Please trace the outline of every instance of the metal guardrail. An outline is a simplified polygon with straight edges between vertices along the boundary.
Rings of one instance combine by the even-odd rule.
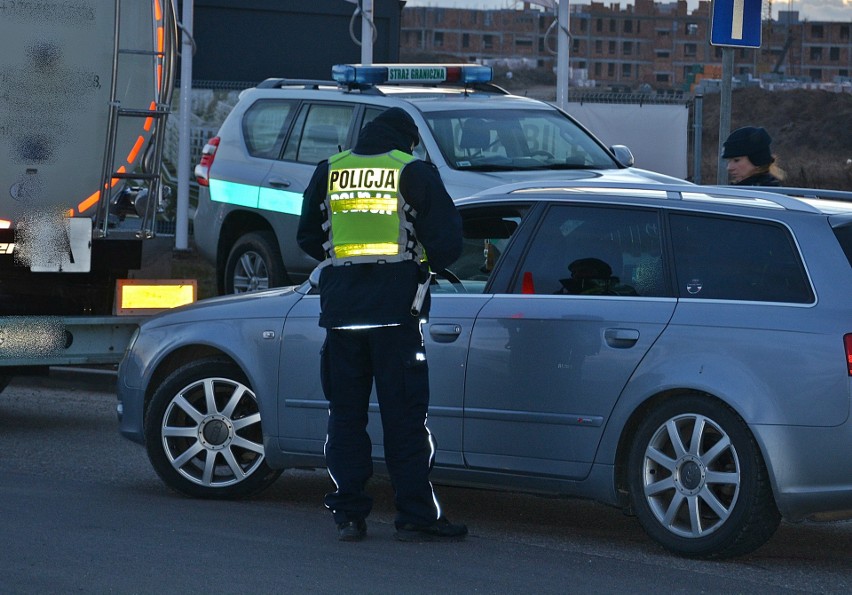
[[[231,81],[209,80],[199,80],[193,79],[192,86],[195,89],[231,90],[242,90],[251,88],[257,86],[261,81]],[[176,87],[180,88],[180,81],[179,79],[175,82]]]
[[[627,104],[641,105],[645,104],[654,105],[658,104],[677,105],[689,105],[693,102],[693,98],[689,97],[673,95],[648,94],[632,93],[617,93],[587,92],[577,91],[568,93],[568,103],[594,103]]]

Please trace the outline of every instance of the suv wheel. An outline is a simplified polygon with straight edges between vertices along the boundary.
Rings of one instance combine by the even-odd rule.
[[[168,376],[155,390],[145,420],[145,440],[148,456],[156,472],[169,487],[188,496],[204,498],[238,498],[252,495],[271,485],[282,473],[266,465],[260,414],[256,397],[239,367],[222,358],[208,358],[185,365]]]
[[[780,524],[780,515],[775,504],[764,462],[754,439],[743,421],[727,406],[696,395],[684,395],[665,402],[653,410],[640,424],[629,454],[628,482],[631,501],[638,519],[649,536],[665,548],[682,555],[704,558],[722,558],[744,554],[757,548],[770,538]]]
[[[278,245],[274,234],[268,231],[259,231],[249,233],[239,238],[232,247],[227,260],[224,273],[224,288],[226,294],[250,292],[289,284],[290,280],[285,270]]]

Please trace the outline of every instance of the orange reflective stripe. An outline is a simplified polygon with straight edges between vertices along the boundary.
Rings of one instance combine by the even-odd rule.
[[[127,160],[127,164],[132,164],[135,160],[145,140],[143,136],[139,136],[136,142],[128,155]]]
[[[145,119],[143,127],[145,131],[150,131],[151,127],[153,123],[153,117],[149,117]],[[152,101],[149,107],[149,110],[155,110],[157,106],[155,101]]]
[[[99,199],[100,195],[100,191],[96,191],[86,199],[78,204],[78,212],[82,213],[83,212],[88,209],[95,204],[96,204]]]

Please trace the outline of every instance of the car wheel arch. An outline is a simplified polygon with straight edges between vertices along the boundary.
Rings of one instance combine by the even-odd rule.
[[[158,387],[174,372],[189,363],[203,359],[221,358],[225,362],[240,365],[234,359],[220,349],[207,345],[194,344],[182,346],[168,353],[156,363],[146,384],[145,391],[144,414],[146,414],[151,400]]]
[[[628,496],[627,483],[628,466],[627,462],[632,445],[642,421],[656,408],[667,401],[683,396],[696,396],[716,401],[721,405],[726,405],[722,400],[712,394],[689,388],[676,388],[664,390],[650,396],[635,407],[624,424],[618,438],[614,456],[613,475],[614,486],[619,497],[619,506],[629,511],[630,505]]]
[[[262,410],[262,400],[257,398],[252,380],[241,365],[226,354],[213,348],[200,351],[193,347],[178,352],[158,369],[148,385],[144,418],[145,446],[155,470],[169,487],[187,496],[202,498],[230,499],[247,497],[258,493],[275,481],[282,470],[268,466],[264,450],[257,447],[266,442],[266,427],[261,425],[264,420],[275,418]],[[186,427],[198,431],[197,435],[181,433],[162,434],[162,428],[178,419],[178,427],[183,428],[180,417],[190,422]],[[213,384],[235,392],[226,401],[210,400],[209,392]],[[195,461],[199,457],[207,460],[202,478],[200,464]],[[255,453],[248,459],[232,450]],[[234,467],[244,465],[244,476]],[[243,431],[254,431],[254,436],[242,435]],[[222,474],[218,469],[229,469],[230,475]],[[208,469],[214,473],[215,477],[208,476]],[[224,455],[225,459],[210,459]],[[223,435],[222,428],[230,428]],[[244,407],[249,407],[248,416]]]
[[[272,234],[280,250],[280,241],[271,223],[259,213],[243,210],[236,210],[229,213],[221,225],[216,254],[216,268],[217,290],[220,295],[225,294],[225,270],[229,257],[234,246],[241,238],[250,233],[267,233]]]
[[[748,424],[736,410],[718,396],[693,389],[670,390],[652,396],[633,411],[619,437],[613,479],[619,504],[625,512],[638,517],[645,530],[658,544],[680,555],[699,558],[725,558],[751,552],[771,537],[782,517],[778,506],[776,484],[765,454],[764,446]],[[707,521],[710,525],[709,532],[675,537],[654,520],[649,526],[649,510],[645,501],[658,500],[662,488],[643,493],[641,503],[633,500],[643,491],[633,481],[641,481],[634,473],[641,471],[636,458],[640,448],[645,451],[644,458],[657,466],[658,457],[666,451],[659,451],[649,459],[647,441],[651,435],[642,436],[665,420],[667,429],[663,436],[669,435],[676,420],[702,420],[702,425],[690,430],[692,445],[688,441],[682,445],[690,449],[680,455],[668,455],[686,461],[688,459],[696,460],[693,451],[698,427],[702,427],[700,438],[703,443],[705,427],[728,442],[725,450],[703,462],[709,473],[716,473],[716,457],[729,450],[738,471],[731,477],[737,492],[747,490],[734,499],[716,521]],[[704,498],[697,494],[697,486],[687,485],[690,476],[677,464],[678,472],[671,468],[672,479],[679,477],[685,488],[696,488],[696,492],[691,497]],[[651,475],[655,486],[663,486],[665,476]],[[751,471],[740,475],[741,470]]]

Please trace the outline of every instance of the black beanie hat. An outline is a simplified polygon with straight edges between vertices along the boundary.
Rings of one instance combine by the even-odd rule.
[[[386,128],[393,132],[401,134],[406,138],[408,146],[419,142],[419,132],[416,124],[411,115],[401,108],[393,107],[383,112],[369,123],[374,126]]]
[[[768,165],[774,162],[770,149],[771,137],[764,128],[747,126],[738,129],[732,132],[723,144],[722,158],[729,159],[734,157],[747,156],[754,166]]]

